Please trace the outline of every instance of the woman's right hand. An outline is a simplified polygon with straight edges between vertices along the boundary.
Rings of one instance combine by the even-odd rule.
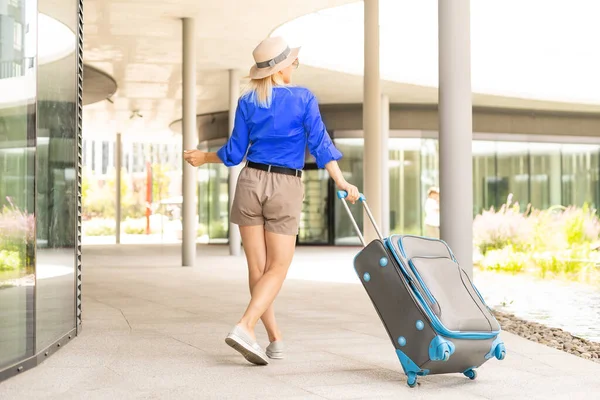
[[[355,204],[359,199],[360,195],[359,191],[357,187],[345,181],[338,185],[339,189],[346,191],[348,195],[345,200],[352,202],[350,203]]]

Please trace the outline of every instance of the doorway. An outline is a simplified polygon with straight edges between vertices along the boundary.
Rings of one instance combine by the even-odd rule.
[[[305,194],[300,221],[299,232],[297,239],[297,245],[334,245],[333,228],[335,222],[331,219],[334,217],[332,201],[334,197],[334,185],[327,171],[323,169],[318,169],[316,164],[311,163],[305,165],[302,177]]]

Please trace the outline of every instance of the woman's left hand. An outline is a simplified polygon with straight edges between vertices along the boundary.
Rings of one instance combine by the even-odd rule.
[[[189,163],[191,165],[195,167],[198,167],[206,163],[206,154],[208,153],[198,150],[185,150],[183,156],[185,161]]]

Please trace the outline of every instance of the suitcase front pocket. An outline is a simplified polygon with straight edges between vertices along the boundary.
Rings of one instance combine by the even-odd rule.
[[[446,257],[433,256],[431,257],[413,257],[409,262],[411,268],[426,292],[429,293],[430,300],[434,299],[438,306],[440,311],[438,315],[440,320],[444,326],[453,331],[463,332],[467,331],[474,332],[489,332],[495,330],[488,318],[486,310],[482,309],[478,298],[474,299],[468,289],[462,276],[462,270],[457,263]]]

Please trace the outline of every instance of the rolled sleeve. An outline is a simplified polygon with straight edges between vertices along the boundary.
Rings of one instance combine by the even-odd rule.
[[[332,161],[336,161],[342,158],[342,154],[334,145],[327,131],[322,119],[316,98],[311,93],[308,103],[304,123],[308,138],[308,147],[311,155],[315,158],[318,168],[324,168],[326,164]]]
[[[231,167],[240,164],[243,160],[247,152],[249,144],[249,130],[244,117],[243,112],[242,105],[240,100],[236,109],[234,128],[231,136],[225,145],[220,148],[217,152],[217,155],[226,166]]]

